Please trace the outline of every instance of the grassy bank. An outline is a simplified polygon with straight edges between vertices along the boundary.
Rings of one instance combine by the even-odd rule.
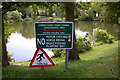
[[[86,53],[79,54],[81,60],[75,61],[69,61],[69,65],[67,70],[65,70],[65,67],[64,58],[62,59],[52,59],[56,65],[57,66],[51,67],[47,67],[43,69],[45,70],[40,70],[42,69],[38,67],[32,68],[28,67],[29,63],[30,63],[29,61],[27,62],[16,63],[16,64],[20,64],[18,66],[14,65],[15,63],[12,63],[12,65],[3,69],[3,78],[118,78],[118,60],[120,60],[118,56],[118,41],[111,44],[106,44],[96,47],[95,47],[89,51],[85,52]],[[120,49],[120,46],[119,47]]]

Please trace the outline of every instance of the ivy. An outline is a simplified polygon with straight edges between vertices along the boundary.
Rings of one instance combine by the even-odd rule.
[[[5,35],[6,42],[8,42],[8,39],[12,32],[16,31],[15,30],[10,28],[8,25],[9,23],[9,21],[6,21],[4,20],[5,33]]]

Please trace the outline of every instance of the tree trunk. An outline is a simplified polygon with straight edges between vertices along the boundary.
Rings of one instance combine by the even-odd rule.
[[[65,15],[66,19],[66,22],[70,21],[68,22],[74,22],[74,2],[68,2],[70,3],[65,3],[65,7],[66,11],[65,9],[66,13],[66,17]],[[75,33],[75,25],[74,27],[73,40],[73,49],[69,50],[69,59],[72,60],[79,60],[80,58],[79,57],[77,48],[75,44],[76,40]]]
[[[9,62],[9,61],[6,48],[6,42],[5,38],[4,25],[4,21],[2,19],[2,67],[6,67],[6,66],[10,65]]]

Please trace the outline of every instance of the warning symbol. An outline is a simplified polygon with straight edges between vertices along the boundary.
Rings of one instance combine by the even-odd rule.
[[[55,66],[55,64],[53,62],[44,50],[40,47],[38,47],[35,53],[31,62],[29,66],[32,67],[44,67],[51,66]]]
[[[45,56],[44,58],[43,53],[36,55],[39,57],[35,60],[39,60],[39,63],[42,59],[42,56],[45,60]]]

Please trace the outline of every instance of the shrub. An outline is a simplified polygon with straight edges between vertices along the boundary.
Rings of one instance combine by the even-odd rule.
[[[23,22],[25,20],[21,19],[19,20],[13,20],[16,22]]]
[[[34,19],[27,17],[29,18],[25,18],[24,21],[32,21]]]
[[[80,52],[84,52],[90,49],[91,49],[91,41],[88,39],[87,38],[86,40],[87,36],[83,38],[81,38],[81,37],[77,39],[76,45],[77,45],[79,53]]]
[[[65,49],[50,49],[54,54],[53,58],[54,57],[64,57],[65,53]]]
[[[20,20],[22,15],[22,13],[17,11],[18,10],[14,11],[11,11],[6,13],[6,18],[7,20],[11,19],[16,20]]]
[[[99,46],[103,44],[103,42],[97,42],[92,45],[93,46],[96,47],[94,46]]]
[[[57,22],[62,22],[62,19],[60,18],[54,18],[54,21]]]
[[[6,19],[9,20],[12,18],[11,13],[12,12],[7,12],[5,16]]]
[[[11,58],[12,56],[12,54],[9,54],[8,50],[7,52],[8,58],[11,63],[13,59]]]
[[[95,41],[96,42],[109,43],[113,43],[114,41],[114,37],[112,35],[108,34],[106,30],[101,30],[103,29],[95,28],[97,29],[93,29],[93,34]]]
[[[39,15],[41,16],[45,16],[45,12],[42,11],[42,13],[41,11]]]
[[[45,18],[47,16],[37,16],[37,19]]]

